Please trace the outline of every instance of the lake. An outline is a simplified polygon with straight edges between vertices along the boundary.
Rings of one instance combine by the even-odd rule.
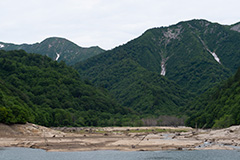
[[[72,152],[47,152],[44,150],[39,149],[21,148],[0,148],[0,160],[236,160],[240,159],[240,151],[236,150],[230,150],[232,151],[224,150],[212,150],[190,151],[135,151],[131,152],[121,151],[94,151]]]

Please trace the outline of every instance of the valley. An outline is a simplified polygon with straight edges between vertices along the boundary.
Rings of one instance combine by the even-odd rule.
[[[223,25],[200,19],[181,22],[174,25],[149,29],[140,36],[118,47],[105,51],[98,47],[83,48],[66,39],[55,37],[48,38],[39,43],[18,45],[0,42],[0,103],[0,122],[8,124],[23,123],[29,122],[46,126],[73,126],[77,127],[90,126],[131,126],[166,125],[176,126],[185,124],[192,127],[203,128],[222,128],[240,124],[239,109],[239,79],[240,49],[239,44],[240,40],[239,23],[232,25]]]

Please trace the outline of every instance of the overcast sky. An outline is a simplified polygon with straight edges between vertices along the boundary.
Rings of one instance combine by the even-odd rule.
[[[55,36],[67,38],[82,47],[99,46],[104,49],[110,49],[123,44],[139,36],[145,31],[150,28],[156,27],[167,26],[183,21],[194,19],[204,19],[222,24],[233,24],[240,21],[240,13],[239,9],[240,5],[240,0],[0,0],[0,41],[5,42],[10,42],[19,44],[26,43],[30,44],[40,42],[46,38]]]

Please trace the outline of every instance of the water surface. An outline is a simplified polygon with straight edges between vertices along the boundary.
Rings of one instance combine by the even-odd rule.
[[[229,150],[213,150],[191,151],[147,151],[141,152],[136,151],[132,152],[120,151],[94,151],[72,152],[47,152],[43,150],[39,149],[21,148],[0,148],[0,160],[236,160],[240,159],[240,152],[237,150],[227,151]]]

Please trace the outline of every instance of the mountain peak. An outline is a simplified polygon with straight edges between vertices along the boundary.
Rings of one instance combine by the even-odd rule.
[[[122,65],[123,62],[130,59],[143,68],[150,72],[158,73],[160,75],[164,76],[168,79],[173,81],[185,89],[195,94],[199,94],[205,91],[216,83],[226,79],[230,74],[236,71],[239,59],[237,53],[231,51],[233,50],[237,51],[238,45],[233,44],[230,50],[226,42],[230,39],[234,38],[229,28],[218,23],[213,23],[203,19],[196,19],[188,21],[183,21],[168,27],[161,27],[149,29],[139,37],[125,44],[98,56],[81,63],[77,68],[82,72],[85,77],[89,78],[97,83],[107,83],[103,85],[109,86],[114,83],[110,78],[108,79],[103,75],[107,75],[105,68],[117,68],[116,65]],[[97,80],[96,77],[103,77],[103,80]],[[117,70],[115,73],[121,74]]]
[[[7,43],[0,43],[0,49],[7,50],[19,50],[21,49],[26,51],[27,52],[32,53],[36,53],[44,55],[46,55],[54,60],[59,61],[65,61],[68,65],[73,65],[77,62],[82,61],[86,59],[101,53],[105,51],[99,47],[93,47],[85,48],[81,47],[65,38],[57,37],[50,37],[45,39],[42,42],[33,44],[23,44],[19,45]]]
[[[69,42],[74,43],[69,40],[65,38],[59,37],[50,37],[45,39],[40,43],[47,42],[49,43],[50,41],[51,43],[58,42]]]
[[[55,48],[62,47],[67,44],[67,45],[71,45],[69,44],[79,47],[81,47],[76,44],[64,38],[58,37],[50,37],[45,39],[39,44],[46,45],[48,44],[50,47],[49,47],[50,49],[52,45],[52,47],[54,46]]]

